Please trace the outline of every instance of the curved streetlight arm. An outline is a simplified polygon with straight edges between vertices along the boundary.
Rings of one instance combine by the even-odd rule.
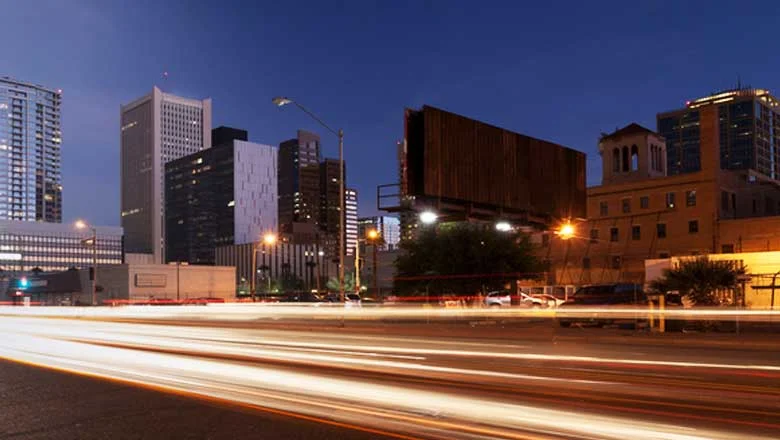
[[[336,130],[331,127],[327,124],[315,114],[297,102],[291,99],[286,98],[282,98],[277,105],[282,106],[289,103],[293,104],[333,134],[340,137],[340,130]],[[276,99],[273,101],[276,102]]]

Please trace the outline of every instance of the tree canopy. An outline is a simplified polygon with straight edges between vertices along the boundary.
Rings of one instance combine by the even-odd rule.
[[[459,223],[441,225],[437,228],[427,228],[420,230],[416,239],[403,242],[401,246],[402,252],[395,262],[396,270],[395,291],[399,294],[406,294],[426,292],[433,294],[470,294],[502,288],[508,282],[524,277],[533,277],[540,269],[540,263],[532,253],[532,247],[526,235],[498,231],[483,225]]]
[[[723,291],[732,291],[737,288],[740,276],[745,274],[746,269],[734,261],[716,260],[710,260],[705,257],[681,260],[677,266],[671,269],[664,269],[662,278],[650,282],[650,289],[660,293],[677,291],[696,305],[722,305],[728,303],[731,298],[736,298],[732,295],[723,295]]]

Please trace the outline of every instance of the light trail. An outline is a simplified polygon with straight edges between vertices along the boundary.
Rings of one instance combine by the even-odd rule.
[[[103,319],[184,319],[189,318],[201,320],[236,320],[251,321],[261,319],[303,319],[311,321],[324,320],[370,321],[377,320],[436,320],[459,319],[507,319],[598,318],[631,320],[663,317],[668,320],[740,320],[744,322],[780,322],[780,310],[766,309],[704,308],[689,309],[669,308],[662,310],[655,308],[598,307],[594,308],[572,307],[541,309],[521,307],[485,308],[438,308],[405,305],[393,306],[370,306],[359,308],[347,308],[338,305],[317,303],[307,304],[289,304],[259,303],[223,304],[215,303],[206,305],[158,306],[132,306],[91,308],[77,307],[16,307],[0,306],[0,315]]]
[[[705,389],[700,371],[729,375],[733,370],[773,374],[780,370],[780,362],[738,364],[692,360],[669,361],[597,355],[581,356],[543,353],[531,346],[486,344],[481,349],[471,340],[460,350],[454,340],[443,344],[432,338],[405,338],[360,335],[257,330],[202,326],[172,326],[7,316],[0,321],[0,357],[90,375],[256,407],[269,408],[366,428],[432,438],[546,438],[667,439],[682,440],[727,439],[766,438],[752,430],[775,432],[780,426],[780,400],[771,387],[738,383],[718,385],[721,376],[712,376],[710,389]],[[669,368],[679,369],[677,382],[639,372],[619,370],[621,365],[637,365],[663,373]],[[575,370],[582,362],[598,368],[590,373]]]

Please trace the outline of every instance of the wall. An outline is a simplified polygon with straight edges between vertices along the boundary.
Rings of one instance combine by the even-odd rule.
[[[270,146],[235,140],[234,145],[234,198],[235,244],[240,244],[254,242],[266,232],[278,230],[277,156],[277,148]]]
[[[770,252],[756,252],[713,254],[707,255],[708,259],[719,261],[736,261],[746,267],[746,271],[751,280],[746,283],[745,298],[747,306],[753,308],[766,308],[771,306],[772,292],[770,286],[772,282],[772,277],[780,271],[780,250]],[[646,265],[646,282],[660,278],[664,268],[670,268],[679,263],[682,259],[692,257],[674,257],[667,259],[647,260]],[[780,305],[780,275],[775,282],[778,287],[775,292],[775,306]]]
[[[406,138],[407,146],[405,161],[407,176],[405,195],[412,195],[421,198],[446,199],[462,203],[481,204],[557,218],[584,216],[585,188],[585,154],[553,143],[529,137],[425,105],[421,111],[406,111]],[[541,192],[535,188],[545,188]]]
[[[235,268],[222,266],[196,266],[179,266],[178,283],[178,295],[179,299],[210,297],[229,299],[235,298]],[[145,300],[152,297],[158,299],[177,299],[177,265],[128,265],[127,270],[127,277],[130,300]],[[143,282],[152,285],[142,286]]]

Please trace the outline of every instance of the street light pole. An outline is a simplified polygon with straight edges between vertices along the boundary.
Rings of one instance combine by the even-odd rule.
[[[93,261],[93,266],[92,289],[92,305],[95,306],[97,305],[97,289],[96,291],[97,283],[97,235],[96,228],[91,228],[92,232]]]
[[[250,295],[252,302],[255,302],[256,278],[257,276],[257,248],[258,248],[257,244],[253,242],[252,245],[251,272],[250,287]]]
[[[340,301],[343,303],[345,299],[345,284],[344,275],[345,271],[344,265],[345,261],[345,237],[346,233],[345,228],[345,176],[343,152],[343,129],[338,129],[339,149],[340,186],[339,191],[340,210],[339,215],[339,271]],[[355,268],[356,272],[359,269]]]
[[[343,129],[334,130],[316,115],[295,101],[285,97],[274,97],[271,102],[280,107],[289,104],[293,104],[317,122],[326,129],[338,137],[339,149],[339,168],[340,170],[339,195],[340,202],[339,223],[339,287],[340,299],[343,304],[345,296],[345,285],[344,281],[345,265],[345,192],[343,141],[344,136]]]

